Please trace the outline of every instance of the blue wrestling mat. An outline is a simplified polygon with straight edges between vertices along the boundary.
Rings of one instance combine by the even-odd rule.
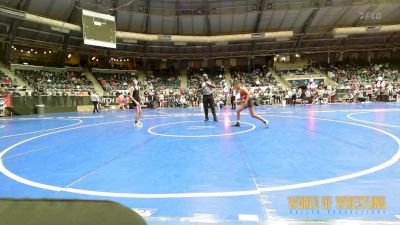
[[[77,113],[5,118],[0,120],[0,198],[61,198],[113,200],[133,209],[143,216],[150,225],[223,224],[398,224],[400,220],[400,103],[373,103],[368,104],[351,104],[256,107],[256,112],[270,121],[270,128],[265,128],[261,122],[250,117],[246,109],[242,114],[241,128],[229,126],[235,119],[235,112],[229,109],[221,110],[218,115],[219,122],[204,122],[201,109],[147,109],[143,111],[143,128],[133,128],[134,111],[103,112],[99,114]]]

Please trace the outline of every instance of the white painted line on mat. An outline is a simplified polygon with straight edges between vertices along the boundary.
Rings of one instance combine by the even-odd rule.
[[[149,133],[154,135],[168,137],[188,138],[204,138],[213,137],[228,136],[240,134],[249,132],[255,129],[257,127],[253,124],[245,122],[241,122],[242,124],[246,124],[252,126],[248,129],[243,131],[234,132],[230,133],[214,134],[193,135],[168,134],[155,132],[154,129],[162,126],[166,126],[178,124],[187,123],[195,123],[204,122],[202,121],[183,121],[181,122],[177,122],[162,124],[151,127],[148,130]]]
[[[352,117],[354,115],[359,114],[372,113],[370,112],[359,112],[355,113],[352,113],[347,115],[347,119],[348,118],[352,120],[364,123],[372,124],[377,125],[385,126],[389,127],[400,128],[400,126],[398,125],[394,125],[381,123],[377,123],[364,120],[357,119]]]
[[[140,215],[140,216],[145,217],[149,217],[157,211],[157,209],[153,209],[137,208],[130,208],[134,211]]]
[[[71,188],[64,188],[46,184],[35,182],[19,176],[8,170],[4,165],[3,156],[14,148],[32,140],[46,136],[71,130],[89,127],[124,122],[133,120],[126,120],[109,122],[87,125],[59,130],[33,137],[19,142],[7,148],[0,152],[0,172],[1,172],[8,177],[18,182],[35,187],[59,192],[61,191],[86,195],[127,198],[191,198],[214,197],[225,197],[253,195],[258,195],[264,192],[278,191],[285,190],[296,189],[321,185],[347,180],[373,173],[384,169],[398,162],[400,158],[400,139],[394,135],[386,131],[370,126],[337,120],[321,118],[296,116],[270,115],[272,117],[310,119],[346,124],[370,129],[386,135],[390,137],[397,142],[398,146],[397,152],[387,161],[371,168],[342,176],[308,182],[272,187],[264,187],[253,190],[232,191],[226,192],[210,192],[178,193],[129,193],[107,192],[95,191]]]
[[[238,220],[241,221],[254,222],[258,222],[260,221],[258,215],[244,214],[238,214]]]
[[[70,120],[77,121],[79,122],[70,125],[64,126],[48,129],[36,131],[30,132],[22,133],[11,135],[0,136],[0,139],[5,138],[20,136],[31,134],[39,133],[44,132],[55,130],[61,129],[64,128],[70,127],[81,124],[83,121],[84,120],[76,119],[62,119],[65,120]]]
[[[216,126],[188,126],[187,129],[211,129],[216,128]]]

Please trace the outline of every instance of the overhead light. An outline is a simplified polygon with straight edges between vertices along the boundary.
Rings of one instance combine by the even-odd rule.
[[[224,45],[228,45],[230,43],[226,42],[217,42],[216,45],[220,46]]]
[[[99,60],[100,59],[96,59],[97,63]]]
[[[91,60],[95,60],[96,58],[97,57],[92,57]]]
[[[170,41],[171,39],[171,35],[158,35],[158,40],[163,41]]]
[[[30,51],[28,49],[27,53],[30,54]]]
[[[128,43],[137,44],[137,40],[129,39],[122,39],[123,42]]]
[[[21,52],[25,52],[22,50],[21,48]]]
[[[0,15],[2,15],[13,18],[21,20],[25,20],[26,19],[26,15],[25,12],[11,8],[0,5]]]
[[[185,42],[174,42],[174,45],[181,46],[187,45],[187,43]]]
[[[71,58],[72,55],[70,54],[68,54],[68,58]]]
[[[53,51],[49,51],[49,54],[53,53],[51,52]]]
[[[346,34],[339,34],[341,35],[336,34],[335,33],[334,38],[346,38],[349,36]]]
[[[280,41],[289,40],[292,36],[293,38],[294,32],[292,31],[278,31],[276,32],[268,32],[264,33],[264,38],[269,39],[274,39],[278,41]]]
[[[29,50],[33,52],[33,49]]]
[[[252,39],[257,39],[264,38],[265,37],[265,33],[252,33],[251,35]]]
[[[335,38],[337,37],[341,37],[350,35],[355,34],[363,34],[372,32],[375,33],[392,32],[396,32],[400,31],[400,24],[395,24],[397,25],[382,25],[372,26],[352,27],[332,28],[332,33]]]
[[[381,30],[381,26],[367,26],[366,29],[366,31],[370,32],[379,31]]]
[[[44,53],[45,54],[47,54],[46,50]]]
[[[295,57],[300,58],[300,54],[296,53],[295,56]]]
[[[71,32],[70,31],[69,29],[62,28],[64,27],[51,26],[50,30],[51,29],[53,31],[59,32],[67,34]]]
[[[126,60],[129,62],[129,59]]]
[[[35,54],[38,54],[37,50],[36,52],[35,50]]]
[[[291,38],[283,37],[281,38],[276,38],[276,41],[282,42],[285,41],[289,41],[290,39]]]

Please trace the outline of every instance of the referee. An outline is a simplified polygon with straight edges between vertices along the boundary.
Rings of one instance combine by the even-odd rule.
[[[203,74],[203,77],[204,81],[201,88],[203,96],[203,104],[205,116],[205,121],[207,121],[209,120],[208,115],[208,108],[210,107],[212,112],[214,121],[217,122],[218,122],[214,105],[213,92],[213,88],[215,88],[215,85],[214,85],[209,81],[208,76],[207,74]]]

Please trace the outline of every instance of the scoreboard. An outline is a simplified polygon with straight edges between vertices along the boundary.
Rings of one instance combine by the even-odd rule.
[[[115,17],[110,15],[104,14],[86,10],[82,10],[82,20],[83,34],[84,44],[97,46],[111,48],[116,48],[116,30]]]

